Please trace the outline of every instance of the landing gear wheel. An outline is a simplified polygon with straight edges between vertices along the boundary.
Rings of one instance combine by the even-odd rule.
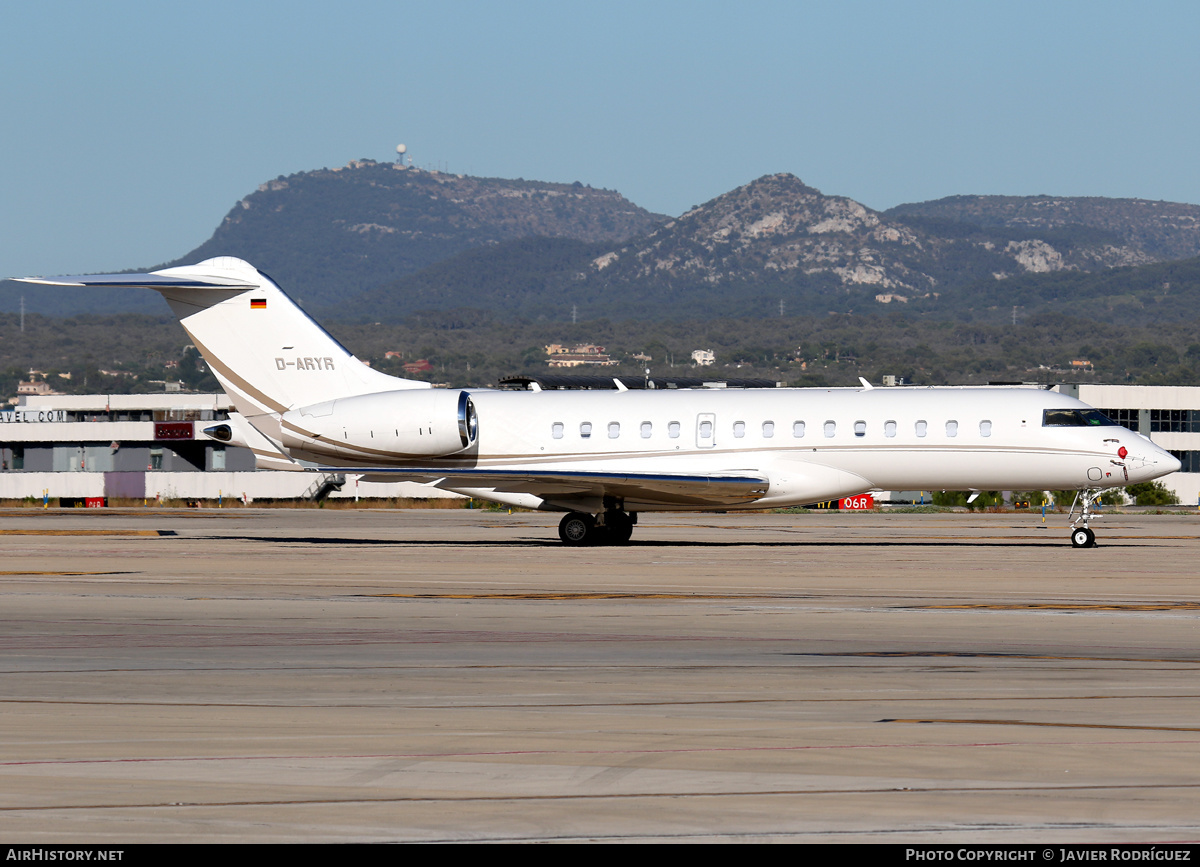
[[[624,545],[628,543],[632,535],[634,523],[631,517],[623,512],[616,512],[605,515],[605,525],[608,545]]]
[[[1071,538],[1072,546],[1076,548],[1086,548],[1095,547],[1095,533],[1088,528],[1078,528],[1072,531]]]
[[[595,522],[593,517],[587,514],[578,512],[570,512],[559,522],[559,536],[564,545],[571,546],[581,546],[592,544],[595,539]]]

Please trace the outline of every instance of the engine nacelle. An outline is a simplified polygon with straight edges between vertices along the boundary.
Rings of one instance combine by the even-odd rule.
[[[403,390],[341,398],[290,411],[281,416],[282,443],[287,449],[324,457],[373,464],[401,463],[406,459],[448,456],[462,451],[474,445],[477,435],[477,420],[474,406],[467,392],[438,389]]]

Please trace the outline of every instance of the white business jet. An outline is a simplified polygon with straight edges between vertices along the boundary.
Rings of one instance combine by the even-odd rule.
[[[23,279],[49,285],[153,288],[163,295],[243,417],[262,435],[250,442],[262,464],[362,474],[368,480],[409,480],[513,506],[565,512],[558,531],[565,545],[625,544],[642,511],[759,509],[809,504],[880,490],[1078,490],[1082,510],[1072,523],[1072,545],[1093,547],[1092,506],[1102,489],[1155,479],[1180,469],[1180,462],[1146,438],[1112,422],[1097,410],[1068,396],[1033,388],[870,388],[806,389],[628,389],[617,380],[615,391],[431,389],[428,384],[389,376],[362,363],[300,309],[269,277],[241,259],[225,257],[149,273]],[[229,427],[214,426],[210,434],[229,439]]]

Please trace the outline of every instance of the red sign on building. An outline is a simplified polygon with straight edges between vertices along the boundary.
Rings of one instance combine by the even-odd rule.
[[[192,422],[154,422],[154,440],[189,440],[194,439],[194,426]]]

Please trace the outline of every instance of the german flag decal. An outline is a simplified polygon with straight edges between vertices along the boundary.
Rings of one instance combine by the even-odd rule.
[[[251,298],[250,303],[251,309],[266,309],[267,305],[267,299],[255,299]]]

